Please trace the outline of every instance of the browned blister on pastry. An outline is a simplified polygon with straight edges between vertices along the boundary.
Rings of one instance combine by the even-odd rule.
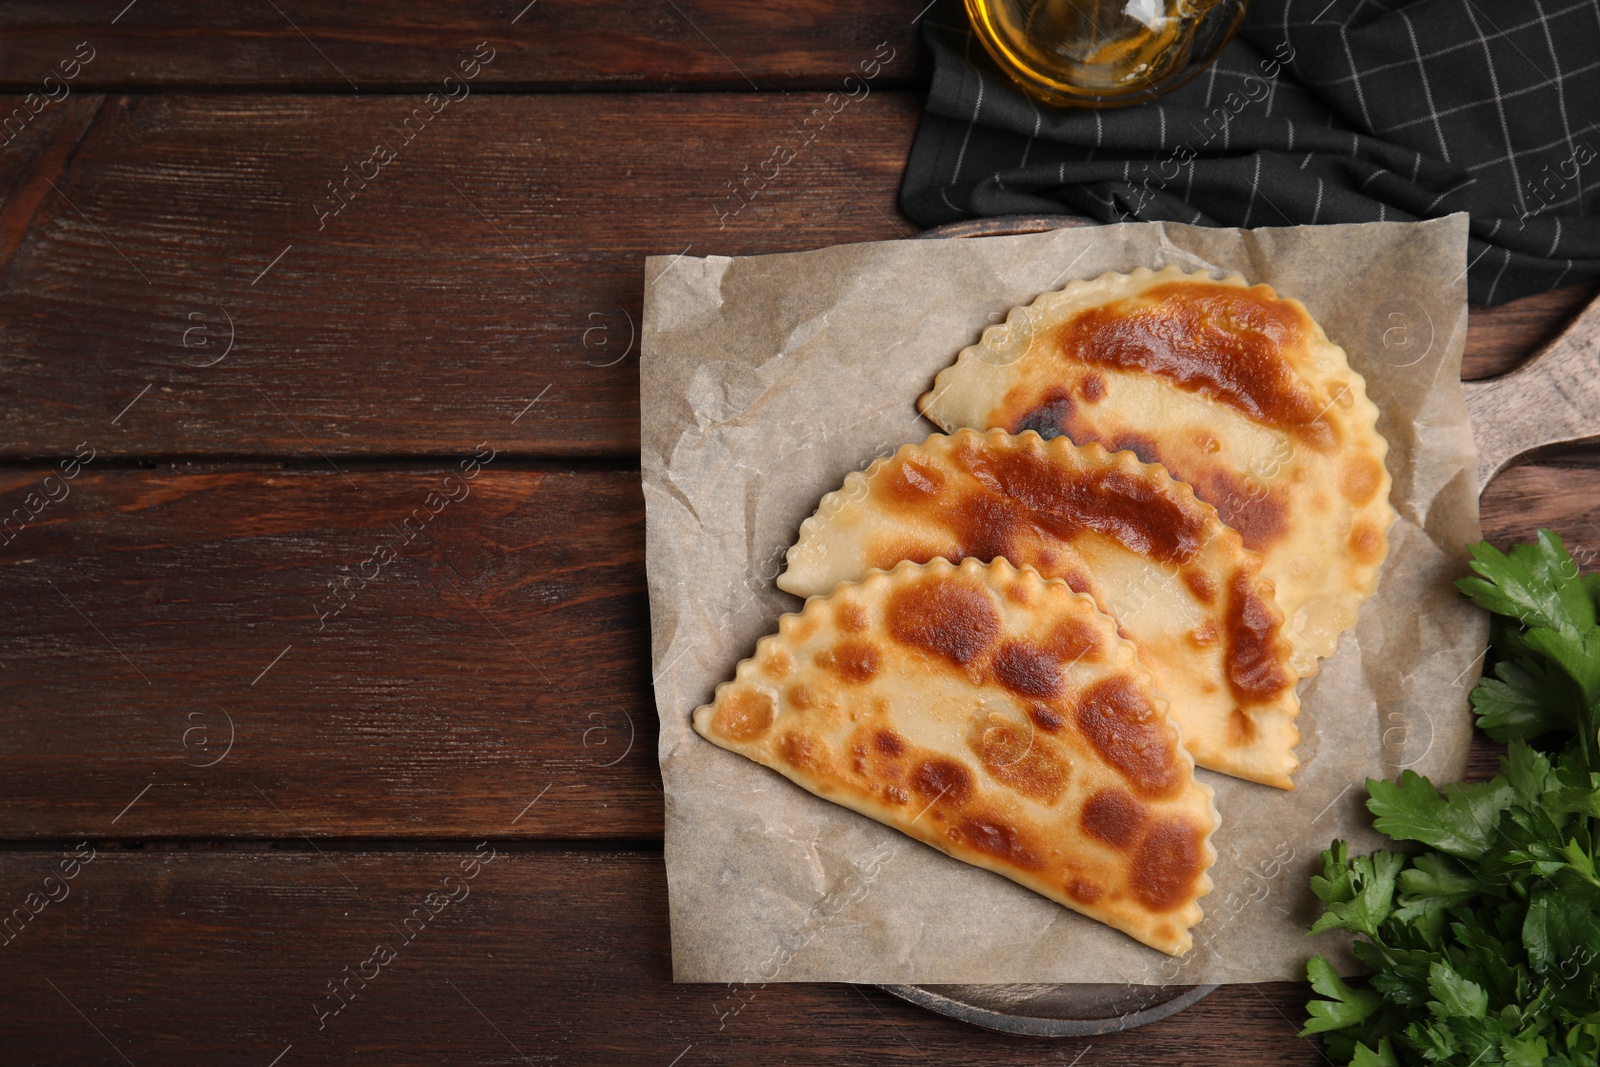
[[[1261,577],[1261,559],[1185,484],[1127,452],[1109,453],[1099,445],[1076,446],[1063,437],[1045,443],[1038,434],[962,431],[909,446],[847,478],[841,489],[824,497],[816,515],[805,522],[777,585],[796,595],[813,596],[904,560],[1004,559],[1017,566],[1030,566],[1091,596],[1135,645],[1197,765],[1287,789],[1296,763],[1297,678],[1271,585]]]
[[[1219,280],[1169,267],[1078,281],[1016,310],[943,372],[918,406],[942,428],[1000,428],[1131,450],[1144,461],[1161,463],[1206,501],[1263,557],[1263,573],[1274,585],[1301,677],[1315,673],[1318,657],[1330,656],[1376,584],[1394,514],[1388,500],[1387,443],[1377,430],[1378,410],[1366,396],[1364,381],[1300,303],[1235,276]]]
[[[1169,954],[1188,951],[1215,854],[1209,839],[1218,822],[1210,789],[1194,779],[1193,765],[1132,647],[1088,597],[1028,569],[969,561],[902,565],[809,600],[801,613],[788,615],[694,717],[695,730],[716,744],[777,770],[811,792],[900,830],[958,859],[989,869]]]

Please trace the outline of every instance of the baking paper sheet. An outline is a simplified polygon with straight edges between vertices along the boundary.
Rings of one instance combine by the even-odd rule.
[[[1337,936],[1305,937],[1317,904],[1306,883],[1334,836],[1365,852],[1383,842],[1369,827],[1363,781],[1409,768],[1443,781],[1462,776],[1471,733],[1467,700],[1486,641],[1487,619],[1457,595],[1451,581],[1467,572],[1464,544],[1479,539],[1474,448],[1458,377],[1466,329],[1466,215],[1437,221],[1243,230],[1132,223],[1012,237],[884,242],[747,258],[654,257],[648,261],[641,372],[643,490],[647,507],[648,567],[675,979],[696,982],[837,981],[887,983],[1252,982],[1303,978],[1305,958],[1318,951],[1355,970]],[[1190,954],[1174,960],[994,874],[951,859],[880,824],[807,793],[775,772],[703,741],[690,727],[691,714],[799,601],[773,585],[800,524],[847,474],[937,429],[917,414],[914,402],[952,358],[1011,308],[1076,278],[1172,264],[1241,274],[1301,300],[1362,375],[1381,412],[1398,518],[1376,595],[1316,677],[1302,682],[1298,785],[1291,794],[1202,770],[1222,815],[1211,893]]]

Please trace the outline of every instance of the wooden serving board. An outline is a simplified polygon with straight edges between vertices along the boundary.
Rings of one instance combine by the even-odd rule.
[[[1597,297],[1551,341],[1512,371],[1483,380],[1462,382],[1479,457],[1479,492],[1508,464],[1539,449],[1600,436],[1600,301]],[[1214,985],[1152,987],[1108,984],[1004,985],[890,985],[882,987],[917,1006],[987,1029],[1032,1037],[1089,1037],[1141,1027],[1179,1013],[1221,987]],[[918,238],[950,239],[1032,233],[1061,228],[1097,225],[1096,221],[1063,214],[969,219],[923,232]]]
[[[1499,472],[1518,458],[1546,447],[1600,438],[1600,298],[1590,303],[1556,338],[1513,371],[1487,380],[1462,383],[1479,455],[1479,485],[1480,493]]]

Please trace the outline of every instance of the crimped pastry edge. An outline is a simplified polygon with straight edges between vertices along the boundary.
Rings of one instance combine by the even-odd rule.
[[[1028,304],[1013,306],[1002,323],[984,328],[978,342],[962,349],[954,361],[936,375],[932,388],[917,398],[917,410],[949,433],[953,429],[929,411],[939,396],[951,386],[963,365],[970,361],[994,362],[983,359],[985,353],[1004,357],[1023,340],[1031,344],[1034,322],[1042,319],[1057,306],[1106,279],[1126,279],[1142,283],[1140,291],[1168,281],[1201,281],[1238,288],[1263,288],[1275,299],[1297,308],[1314,327],[1306,353],[1324,374],[1332,366],[1339,366],[1349,375],[1354,402],[1344,417],[1353,429],[1368,431],[1378,442],[1377,455],[1383,474],[1380,490],[1373,500],[1352,512],[1351,526],[1366,518],[1382,529],[1383,551],[1374,564],[1356,564],[1350,569],[1351,588],[1334,600],[1327,619],[1337,625],[1333,642],[1322,641],[1310,648],[1310,657],[1297,653],[1291,662],[1300,679],[1316,675],[1323,659],[1333,656],[1341,635],[1356,625],[1361,606],[1375,593],[1380,572],[1389,555],[1388,533],[1399,517],[1389,500],[1394,478],[1386,465],[1390,442],[1376,429],[1381,412],[1367,394],[1365,377],[1350,364],[1347,351],[1329,338],[1321,324],[1297,298],[1282,295],[1266,282],[1250,283],[1240,272],[1229,272],[1219,278],[1207,270],[1186,271],[1174,263],[1157,270],[1140,266],[1131,271],[1105,271],[1093,278],[1073,280],[1061,288],[1042,293]],[[1291,632],[1292,620],[1285,614],[1284,632]],[[1025,358],[1026,348],[1014,358]]]
[[[1172,476],[1162,464],[1142,462],[1131,450],[1110,451],[1096,441],[1080,445],[1064,436],[1046,440],[1033,429],[1016,436],[1000,428],[981,431],[963,427],[951,433],[934,433],[920,442],[910,442],[899,447],[894,453],[878,458],[864,470],[851,471],[840,488],[824,495],[816,511],[801,524],[798,537],[785,556],[785,571],[776,578],[779,588],[794,594],[783,582],[789,566],[811,537],[821,535],[823,521],[850,504],[859,492],[864,499],[871,480],[890,464],[920,450],[930,450],[936,441],[944,449],[955,449],[963,436],[983,441],[988,447],[1014,447],[1030,436],[1038,440],[1046,452],[1066,453],[1075,450],[1088,455],[1091,462],[1102,462],[1137,475],[1153,469],[1171,485],[1182,504],[1193,505],[1208,516],[1227,550],[1242,560],[1258,590],[1267,596],[1266,603],[1278,618],[1279,640],[1290,644],[1290,656],[1283,657],[1292,669],[1296,669],[1289,634],[1289,621],[1277,599],[1272,580],[1261,573],[1262,561],[1260,554],[1244,546],[1241,535],[1221,519],[1214,506],[1196,497],[1191,485]],[[1295,751],[1303,737],[1297,726],[1300,708],[1297,692],[1291,689],[1291,703],[1287,724],[1294,737],[1290,750],[1291,765],[1284,770],[1281,778],[1244,777],[1225,771],[1216,772],[1289,791],[1294,790],[1293,776],[1302,764]]]
[[[878,587],[909,578],[911,574],[954,573],[966,576],[979,575],[992,592],[999,583],[1031,579],[1047,590],[1059,589],[1111,623],[1108,646],[1116,650],[1122,667],[1131,666],[1142,676],[1147,693],[1160,712],[1181,761],[1188,767],[1190,779],[1205,797],[1211,824],[1202,841],[1205,864],[1190,920],[1178,919],[1181,948],[1171,951],[1146,944],[1140,937],[1100,918],[1086,914],[982,862],[947,855],[952,861],[990,871],[1053,903],[1165,954],[1180,957],[1193,948],[1193,931],[1206,917],[1200,901],[1216,888],[1210,872],[1219,857],[1212,839],[1223,823],[1212,786],[1198,777],[1193,759],[1183,743],[1181,727],[1169,714],[1169,701],[1153,685],[1148,670],[1140,663],[1133,643],[1115,633],[1115,620],[1101,611],[1090,596],[1076,592],[1062,579],[1047,579],[1032,566],[1017,568],[1002,557],[987,563],[968,557],[958,565],[938,556],[924,565],[904,560],[889,570],[872,569],[859,581],[838,583],[829,593],[809,596],[800,610],[780,615],[777,631],[759,639],[751,655],[739,662],[732,677],[716,685],[712,699],[691,712],[691,723],[696,733],[709,743],[782,776],[817,800],[846,808],[908,838],[943,853],[939,847],[880,820],[843,800],[822,797],[780,768],[770,767],[719,743],[706,732],[710,717],[725,691],[759,670],[758,662],[768,645],[788,635],[809,614],[822,612],[842,589]]]

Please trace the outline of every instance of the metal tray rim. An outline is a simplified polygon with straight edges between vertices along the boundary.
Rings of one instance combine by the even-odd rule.
[[[1012,1014],[981,1007],[937,992],[938,988],[912,985],[881,985],[882,989],[917,1006],[982,1028],[1014,1035],[1050,1038],[1095,1036],[1137,1028],[1175,1015],[1204,998],[1219,987],[1215,984],[1187,987],[1151,987],[1156,988],[1185,988],[1184,992],[1169,1000],[1142,1010],[1099,1019],[1072,1019]]]

